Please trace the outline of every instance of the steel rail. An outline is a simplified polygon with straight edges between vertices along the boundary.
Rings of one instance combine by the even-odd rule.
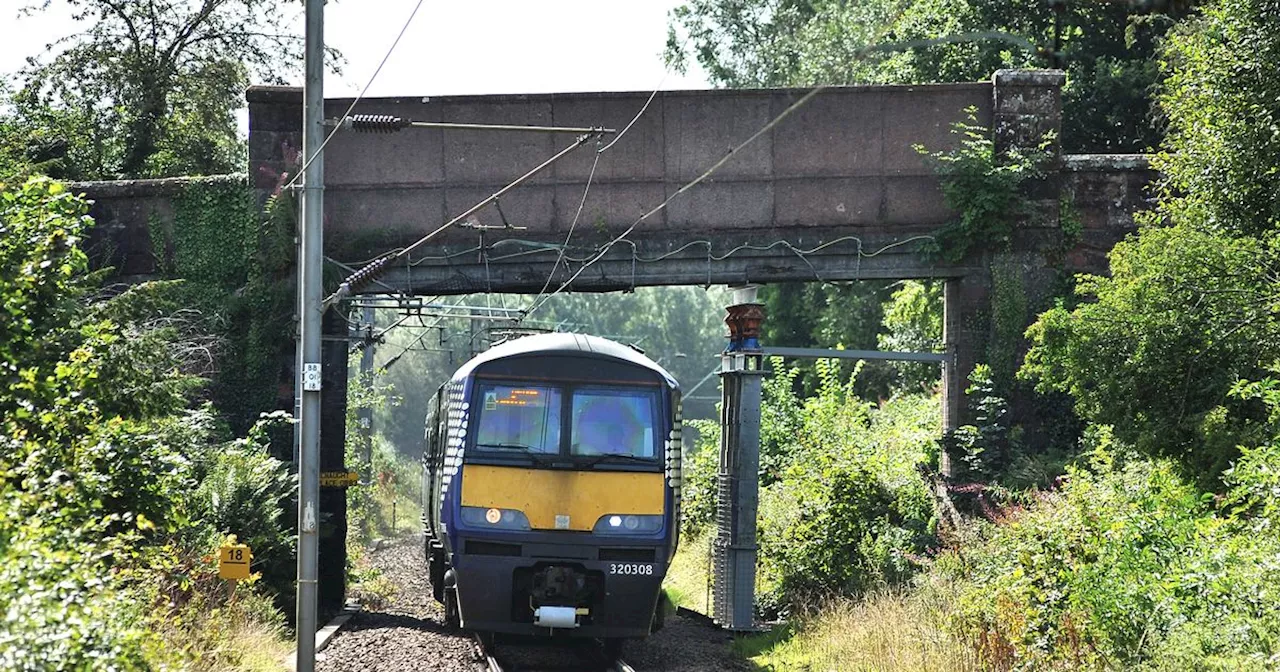
[[[503,668],[492,653],[486,647],[482,637],[478,634],[473,633],[473,641],[477,651],[478,656],[483,659],[486,665],[487,672],[504,672]]]
[[[485,644],[484,638],[477,633],[472,633],[473,644],[478,658],[483,660],[486,668],[486,672],[516,672],[515,668],[503,667],[490,647]],[[638,672],[632,666],[620,658],[616,658],[603,665],[604,672]],[[536,668],[518,668],[523,672],[536,672]],[[546,668],[550,670],[559,670],[563,668]],[[603,642],[600,647],[603,651]]]

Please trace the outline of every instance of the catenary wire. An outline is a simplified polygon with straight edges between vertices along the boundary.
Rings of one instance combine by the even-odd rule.
[[[618,242],[622,241],[636,228],[648,218],[666,208],[668,204],[712,175],[744,148],[769,131],[799,108],[806,104],[827,87],[819,86],[811,90],[758,130],[745,140],[732,148],[727,154],[701,174],[681,187],[656,206],[642,215],[617,237],[605,244],[595,256],[573,274],[554,291],[531,305],[525,314],[532,313],[566,288],[589,267],[600,259]]]
[[[408,29],[425,0],[418,0],[408,17],[377,67],[360,91],[340,118],[340,120],[345,120],[364,97],[395,50]],[[281,189],[285,190],[292,188],[305,173],[307,169],[316,158],[321,155],[325,148],[341,128],[341,124],[337,124],[329,133],[319,147],[310,157],[306,157],[302,166],[293,177]]]
[[[420,238],[408,246],[390,251],[349,276],[341,283],[336,291],[324,299],[321,309],[326,309],[344,299],[353,291],[374,279],[391,263],[403,257],[408,268],[413,268],[409,256],[414,250],[428,242],[440,233],[465,220],[472,215],[490,204],[498,201],[505,194],[538,174],[584,144],[590,135],[583,134],[572,144],[567,146],[553,156],[463,212]]]
[[[593,161],[580,202],[567,233],[564,244],[560,248],[558,256],[546,280],[535,301],[546,293],[567,250],[575,229],[583,210],[594,179],[601,155],[605,150],[600,148],[594,155]]]
[[[662,76],[639,110],[615,137],[606,145],[601,148],[597,140],[597,149],[580,204],[572,222],[558,258],[548,275],[547,279],[534,302],[536,303],[546,292],[552,282],[572,238],[573,232],[580,217],[599,161],[600,155],[608,151],[624,137],[639,120],[643,117],[671,73],[671,68],[666,67]],[[680,47],[681,53],[691,37],[687,37]]]
[[[589,267],[603,258],[614,245],[627,238],[631,232],[653,214],[662,210],[673,200],[703,181],[722,166],[741,149],[774,127],[789,115],[828,87],[824,85],[818,85],[742,143],[736,146],[724,157],[701,175],[683,186],[653,209],[647,212],[630,225],[623,233],[606,243],[592,259],[582,266],[554,291],[531,304],[525,314],[532,313],[566,288]],[[1034,44],[1024,37],[1013,35],[999,31],[979,31],[943,36],[936,38],[917,39],[870,45],[859,50],[853,55],[854,60],[860,59],[874,52],[892,52],[941,44],[972,41],[986,39],[1002,41],[1033,51],[1037,50]]]

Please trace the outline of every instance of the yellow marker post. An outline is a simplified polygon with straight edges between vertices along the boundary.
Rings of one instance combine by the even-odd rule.
[[[226,580],[248,580],[250,576],[250,565],[252,558],[251,549],[246,545],[236,543],[235,535],[231,535],[226,543],[220,547],[219,560],[219,578]]]
[[[356,472],[322,472],[320,475],[320,485],[323,487],[349,487],[359,484],[359,474]]]

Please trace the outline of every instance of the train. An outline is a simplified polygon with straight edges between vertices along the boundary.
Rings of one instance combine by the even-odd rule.
[[[423,461],[423,515],[426,562],[435,599],[443,605],[447,624],[490,636],[505,634],[599,639],[612,649],[661,627],[665,607],[661,585],[677,548],[680,516],[681,454],[681,406],[679,385],[673,376],[636,348],[587,334],[551,333],[520,337],[492,347],[461,366],[428,403]]]

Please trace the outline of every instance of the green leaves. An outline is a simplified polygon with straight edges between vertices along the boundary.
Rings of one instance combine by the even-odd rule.
[[[77,244],[88,223],[85,203],[48,179],[33,179],[20,188],[0,189],[0,353],[0,607],[7,626],[0,631],[0,668],[20,670],[141,669],[188,655],[160,646],[158,632],[146,630],[143,615],[161,597],[145,591],[172,578],[151,563],[183,565],[173,571],[200,575],[189,555],[206,542],[211,527],[229,516],[278,560],[290,554],[288,539],[278,523],[281,505],[293,483],[261,445],[238,441],[221,452],[212,410],[188,408],[209,353],[217,347],[201,331],[203,321],[175,300],[177,283],[138,285],[110,299],[90,301],[85,259]],[[216,473],[227,478],[210,481],[235,494],[222,500],[242,504],[231,514],[202,507],[197,481]],[[166,601],[185,585],[178,578]]]
[[[1019,669],[1264,669],[1260,663],[1276,653],[1274,642],[1280,626],[1274,582],[1269,576],[1280,541],[1275,529],[1241,525],[1227,507],[1215,511],[1213,498],[1205,498],[1166,462],[1137,459],[1111,448],[1096,451],[1089,466],[1070,469],[1061,492],[1039,494],[1028,509],[1006,512],[998,524],[983,524],[979,542],[953,553],[961,562],[946,562],[959,581],[961,612],[955,624],[990,660],[1001,658]],[[1272,453],[1264,470],[1280,466]]]
[[[816,84],[907,84],[935,82],[986,81],[999,68],[1054,67],[1055,11],[1042,0],[871,0],[852,2],[837,0],[689,0],[671,12],[666,58],[679,66],[695,58],[715,85],[730,87],[805,86]],[[1161,129],[1152,102],[1152,91],[1159,78],[1155,46],[1185,7],[1171,8],[1162,2],[1162,14],[1127,3],[1075,3],[1061,4],[1058,59],[1069,77],[1063,95],[1063,137],[1065,149],[1074,152],[1142,152],[1160,145]],[[867,51],[872,47],[958,36],[968,38],[892,51]]]
[[[83,29],[54,43],[59,48],[48,55],[34,55],[28,68],[20,73],[22,88],[4,101],[14,110],[0,124],[0,157],[14,153],[37,169],[64,179],[101,179],[119,177],[156,177],[235,172],[247,155],[234,112],[244,107],[243,91],[252,76],[269,83],[281,83],[289,64],[302,63],[302,40],[292,32],[297,12],[265,0],[115,2],[108,0],[67,0]],[[46,2],[32,5],[36,10],[50,5]]]
[[[1206,488],[1219,489],[1218,476],[1238,454],[1237,446],[1257,443],[1268,433],[1266,410],[1255,401],[1229,393],[1236,380],[1259,380],[1280,352],[1280,148],[1274,120],[1280,118],[1280,75],[1273,65],[1280,53],[1280,16],[1263,0],[1218,0],[1174,31],[1163,52],[1168,76],[1159,99],[1169,118],[1168,152],[1157,161],[1165,175],[1158,212],[1146,215],[1138,234],[1112,249],[1110,277],[1081,277],[1077,290],[1086,303],[1070,309],[1064,304],[1043,314],[1027,333],[1033,344],[1021,374],[1043,389],[1070,393],[1082,418],[1114,426],[1115,435],[1149,454],[1173,457]]]
[[[987,129],[976,124],[976,110],[968,108],[969,123],[956,123],[952,129],[953,134],[960,136],[959,147],[950,151],[931,152],[917,144],[915,150],[931,159],[940,178],[943,196],[948,206],[958,213],[958,218],[935,234],[934,249],[941,258],[950,262],[959,262],[979,243],[992,250],[1008,250],[1014,229],[1020,220],[1030,214],[1029,202],[1022,192],[1024,183],[1043,176],[1041,167],[1048,155],[1045,149],[1053,139],[1046,138],[1039,149],[1032,151],[1013,149],[1003,156],[997,156],[992,135]]]
[[[1280,260],[1274,243],[1263,244],[1253,238],[1231,238],[1183,224],[1168,228],[1146,228],[1136,237],[1121,243],[1111,253],[1112,277],[1082,277],[1077,292],[1092,301],[1070,310],[1061,305],[1043,314],[1026,333],[1033,344],[1020,375],[1038,381],[1038,389],[1069,392],[1083,418],[1114,426],[1118,437],[1151,454],[1175,457],[1209,487],[1236,454],[1236,445],[1256,439],[1265,416],[1258,406],[1227,394],[1237,378],[1256,379],[1280,350],[1280,318],[1274,310]]]

